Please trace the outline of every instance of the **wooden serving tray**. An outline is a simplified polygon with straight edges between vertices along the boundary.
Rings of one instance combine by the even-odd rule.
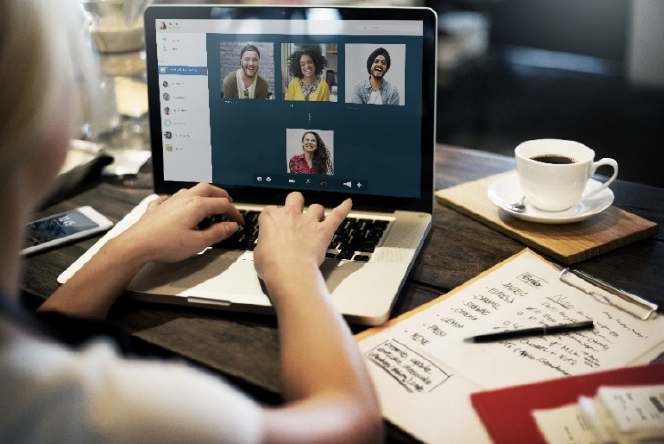
[[[567,224],[544,224],[522,220],[497,207],[489,198],[487,192],[490,185],[499,178],[515,173],[512,171],[461,184],[450,188],[439,190],[435,193],[438,202],[485,224],[565,264],[573,264],[656,234],[658,230],[657,224],[613,206],[603,212],[584,221]]]

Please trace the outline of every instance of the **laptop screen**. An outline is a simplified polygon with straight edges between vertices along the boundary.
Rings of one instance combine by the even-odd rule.
[[[435,13],[426,9],[155,6],[147,9],[145,19],[151,129],[156,192],[169,192],[195,182],[210,182],[228,189],[236,200],[280,201],[288,191],[299,190],[325,204],[352,195],[356,205],[424,210],[432,206],[435,103]]]

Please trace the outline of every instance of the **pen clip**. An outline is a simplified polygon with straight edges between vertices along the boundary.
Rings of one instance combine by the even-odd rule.
[[[642,320],[647,320],[655,316],[658,306],[638,296],[615,287],[582,271],[566,268],[560,272],[559,279],[563,282],[599,299],[601,301],[628,313]]]

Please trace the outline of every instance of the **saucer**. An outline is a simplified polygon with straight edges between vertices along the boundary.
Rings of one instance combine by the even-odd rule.
[[[591,198],[577,203],[567,210],[556,212],[549,212],[538,209],[529,204],[528,200],[525,201],[526,208],[524,212],[520,213],[509,208],[510,205],[520,201],[523,195],[517,174],[515,173],[492,182],[488,189],[488,196],[492,202],[506,212],[518,218],[529,221],[548,224],[566,224],[585,220],[600,213],[609,207],[614,199],[614,194],[608,187]],[[601,182],[591,179],[586,186],[586,191],[601,186]]]

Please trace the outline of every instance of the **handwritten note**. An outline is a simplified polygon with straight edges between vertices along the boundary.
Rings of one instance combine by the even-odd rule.
[[[664,318],[642,321],[558,280],[559,270],[529,250],[525,251],[484,273],[458,289],[383,326],[358,334],[359,345],[365,357],[380,398],[384,416],[392,422],[426,442],[491,442],[470,403],[469,396],[471,392],[648,362],[664,349]],[[465,337],[492,332],[581,321],[589,319],[595,322],[595,330],[508,340],[485,344],[463,343]]]
[[[393,339],[381,343],[365,354],[367,358],[384,370],[409,392],[430,392],[448,379],[451,375],[447,373],[435,363],[425,358],[409,347]]]

